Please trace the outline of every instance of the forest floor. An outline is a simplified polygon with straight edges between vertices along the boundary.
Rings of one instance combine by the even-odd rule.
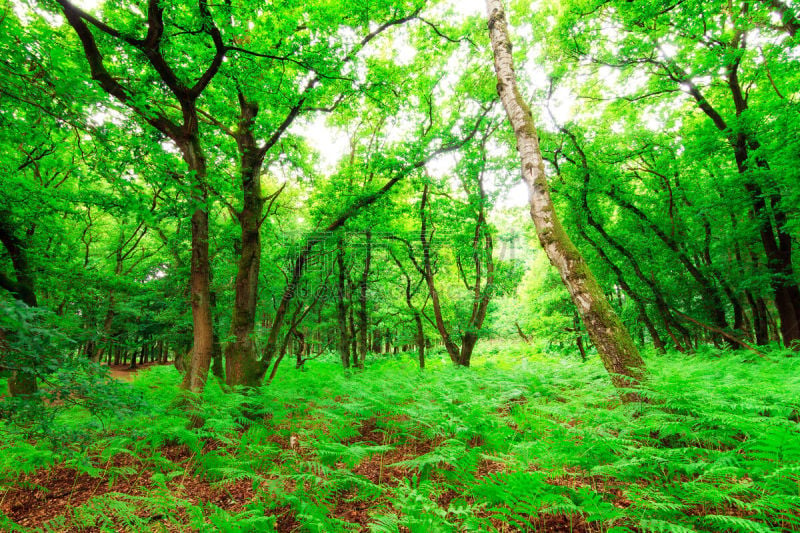
[[[171,363],[149,362],[149,363],[140,364],[133,368],[131,368],[129,364],[113,365],[104,365],[108,370],[108,374],[116,379],[129,382],[133,381],[134,377],[140,372],[154,367],[173,364]]]
[[[175,406],[180,376],[172,366],[155,365],[139,370],[136,381],[126,382],[133,373],[112,368],[120,379],[103,392],[110,412],[90,417],[85,406],[48,406],[51,417],[43,427],[0,425],[0,531],[371,531],[375,532],[516,531],[800,531],[800,360],[776,351],[763,360],[725,352],[647,358],[652,372],[647,404],[621,405],[600,364],[540,354],[526,346],[485,347],[472,369],[456,369],[434,357],[423,374],[414,368],[412,355],[377,360],[364,371],[346,377],[332,360],[318,361],[305,373],[286,368],[271,386],[247,393],[224,393],[210,380],[201,412],[204,426],[188,430],[186,412]]]

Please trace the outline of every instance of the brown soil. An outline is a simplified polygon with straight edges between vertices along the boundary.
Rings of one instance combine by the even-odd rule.
[[[125,455],[118,455],[107,465],[100,465],[107,469],[100,477],[93,477],[62,465],[24,476],[12,486],[7,487],[0,498],[0,510],[20,526],[28,528],[41,527],[53,518],[62,515],[69,519],[74,513],[74,509],[83,505],[93,498],[113,493],[131,496],[142,496],[158,486],[152,480],[153,473],[146,464],[144,468],[135,458]],[[200,502],[211,503],[230,512],[240,512],[255,495],[251,480],[240,480],[226,485],[213,485],[207,480],[189,474],[167,481],[167,489],[175,498],[189,501],[195,504]],[[162,449],[163,455],[177,462],[185,462],[191,455],[184,445]],[[109,470],[121,467],[131,468],[137,473],[130,475],[118,476],[111,481],[107,474]],[[165,517],[160,516],[143,517],[157,522]]]
[[[50,523],[57,530],[66,530],[61,525],[70,524],[77,507],[92,505],[90,499],[106,495],[123,499],[127,496],[146,496],[159,488],[152,478],[156,469],[134,457],[122,454],[114,457],[110,463],[97,465],[106,471],[94,478],[62,465],[21,477],[12,486],[0,487],[0,510],[23,528],[45,527],[54,517],[66,517]],[[380,417],[371,417],[354,423],[357,434],[345,443],[368,445],[391,445],[391,451],[369,455],[351,470],[377,485],[396,487],[412,476],[414,469],[397,464],[430,452],[445,439],[401,438],[383,428],[392,426]],[[193,471],[198,455],[184,445],[165,445],[159,453],[187,473],[166,481],[165,489],[177,502],[210,503],[231,513],[243,512],[247,503],[267,495],[246,478],[227,484],[212,483]],[[358,531],[367,531],[372,516],[378,511],[396,513],[384,496],[372,499],[354,489],[336,494],[330,503],[330,516],[356,525]],[[528,516],[535,529],[525,528],[512,523],[496,510],[477,513],[499,532],[536,530],[550,532],[570,531],[576,533],[596,531],[597,527],[587,524],[581,517],[557,515]],[[624,486],[607,484],[602,478],[571,471],[561,476],[551,478],[548,483],[577,489],[586,485],[601,493],[616,506],[622,508],[631,505],[624,495]],[[169,517],[143,506],[137,506],[137,515],[164,531],[189,531],[189,516],[179,504]],[[276,515],[276,530],[287,533],[299,531],[301,527],[293,509],[286,504],[265,512]],[[302,457],[308,450],[295,434],[286,435],[275,431],[268,440],[284,450],[293,450]],[[436,503],[445,510],[457,502],[475,503],[470,495],[460,493],[458,487],[453,485],[436,495]],[[485,458],[478,463],[474,476],[479,479],[507,470],[504,463]],[[138,371],[157,365],[149,364],[131,370],[124,366],[110,368],[111,376],[130,382]],[[225,446],[217,441],[207,441],[200,455]],[[117,475],[111,483],[108,471],[127,469],[126,475]],[[466,445],[477,448],[485,443],[480,437],[475,437]],[[525,402],[524,397],[509,402],[509,407]],[[297,489],[290,484],[282,488],[290,493]]]
[[[105,365],[109,371],[109,375],[114,378],[123,381],[132,382],[138,372],[158,366],[171,366],[173,363],[167,363],[152,362],[139,365],[132,369],[128,364],[120,365]]]

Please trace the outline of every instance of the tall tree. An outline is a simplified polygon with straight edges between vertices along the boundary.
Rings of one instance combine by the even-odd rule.
[[[182,72],[185,68],[170,59],[165,42],[164,6],[156,0],[149,1],[145,23],[147,31],[144,37],[137,38],[98,19],[66,0],[58,0],[66,19],[79,39],[93,79],[110,95],[139,115],[151,126],[175,143],[187,167],[192,199],[195,205],[191,218],[192,238],[192,252],[190,282],[191,302],[194,326],[192,360],[184,382],[184,387],[197,393],[203,390],[213,352],[213,331],[210,296],[209,227],[209,209],[207,183],[207,160],[201,140],[197,102],[219,70],[226,52],[220,32],[205,0],[200,0],[195,11],[203,25],[198,33],[207,37],[213,51],[209,58],[192,58],[203,74],[193,80]],[[101,51],[93,29],[120,47],[129,47],[145,62],[158,81],[159,85],[169,93],[180,110],[180,118],[172,117],[152,102],[146,87],[125,86],[108,69],[106,56]]]
[[[500,98],[515,134],[522,170],[522,177],[528,187],[531,213],[541,244],[551,262],[558,270],[575,304],[613,382],[619,387],[635,387],[645,378],[645,365],[627,330],[611,307],[583,257],[565,232],[553,205],[531,110],[518,87],[512,54],[512,48],[502,0],[487,0],[488,23]],[[640,399],[636,393],[624,393],[623,399],[629,401]]]

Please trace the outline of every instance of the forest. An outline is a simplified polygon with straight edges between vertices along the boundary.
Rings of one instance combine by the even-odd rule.
[[[800,280],[794,265],[800,255],[800,4],[795,0],[222,0],[0,0],[0,530],[12,532],[549,532],[800,532]]]

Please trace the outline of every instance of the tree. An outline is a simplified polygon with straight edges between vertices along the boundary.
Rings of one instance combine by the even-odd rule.
[[[213,351],[213,331],[210,298],[209,229],[209,210],[207,184],[207,162],[201,142],[197,101],[219,70],[226,52],[221,36],[206,2],[202,0],[197,4],[197,12],[203,24],[199,33],[209,38],[214,50],[200,77],[193,81],[181,78],[176,67],[170,65],[164,47],[164,7],[155,0],[150,1],[147,10],[147,34],[142,38],[131,37],[126,30],[118,30],[88,14],[66,0],[58,0],[64,15],[79,39],[92,77],[109,94],[125,105],[173,142],[179,150],[188,169],[195,209],[191,217],[192,239],[192,252],[190,282],[194,332],[192,360],[183,385],[189,390],[200,393],[204,386]],[[141,87],[124,86],[110,72],[90,26],[120,46],[130,46],[152,71],[161,86],[166,89],[180,110],[180,118],[173,118],[154,105]]]
[[[785,346],[791,346],[800,332],[797,311],[800,293],[793,265],[793,188],[787,180],[796,179],[796,150],[784,134],[796,128],[796,104],[784,96],[785,88],[796,81],[796,59],[787,54],[787,34],[791,39],[796,18],[790,6],[780,2],[683,2],[665,8],[654,3],[606,2],[594,9],[559,10],[559,35],[565,35],[552,50],[561,49],[570,59],[581,61],[610,76],[638,80],[630,84],[632,88],[585,95],[590,98],[626,103],[628,111],[613,105],[614,121],[636,111],[642,115],[657,108],[668,109],[664,104],[673,106],[662,122],[671,124],[665,131],[674,131],[673,142],[681,167],[693,170],[680,180],[682,184],[713,174],[706,191],[718,190],[725,193],[727,206],[737,206],[715,220],[696,208],[697,221],[705,226],[706,241],[713,233],[719,238],[732,238],[732,232],[722,224],[730,220],[741,229],[748,228],[747,243],[758,246],[751,257],[739,254],[743,261],[751,262],[755,277],[766,277]],[[755,287],[738,287],[739,281],[721,273],[718,266],[709,263],[691,274],[709,297],[717,300],[706,311],[715,327],[725,329],[722,296],[729,300],[736,330],[744,325],[746,318],[742,302]],[[751,317],[764,324],[756,297]],[[672,174],[640,163],[644,170],[665,177]],[[616,28],[613,35],[603,30],[611,25]],[[711,276],[702,271],[708,266]],[[759,325],[762,340],[763,326]]]
[[[498,84],[498,92],[515,134],[522,167],[522,176],[529,189],[531,216],[535,224],[540,241],[551,262],[558,270],[609,373],[617,387],[635,387],[645,378],[645,365],[629,334],[609,304],[587,264],[564,230],[553,205],[532,114],[517,85],[511,46],[502,0],[487,0],[488,22]],[[641,399],[636,393],[623,393],[623,399],[629,401]]]

